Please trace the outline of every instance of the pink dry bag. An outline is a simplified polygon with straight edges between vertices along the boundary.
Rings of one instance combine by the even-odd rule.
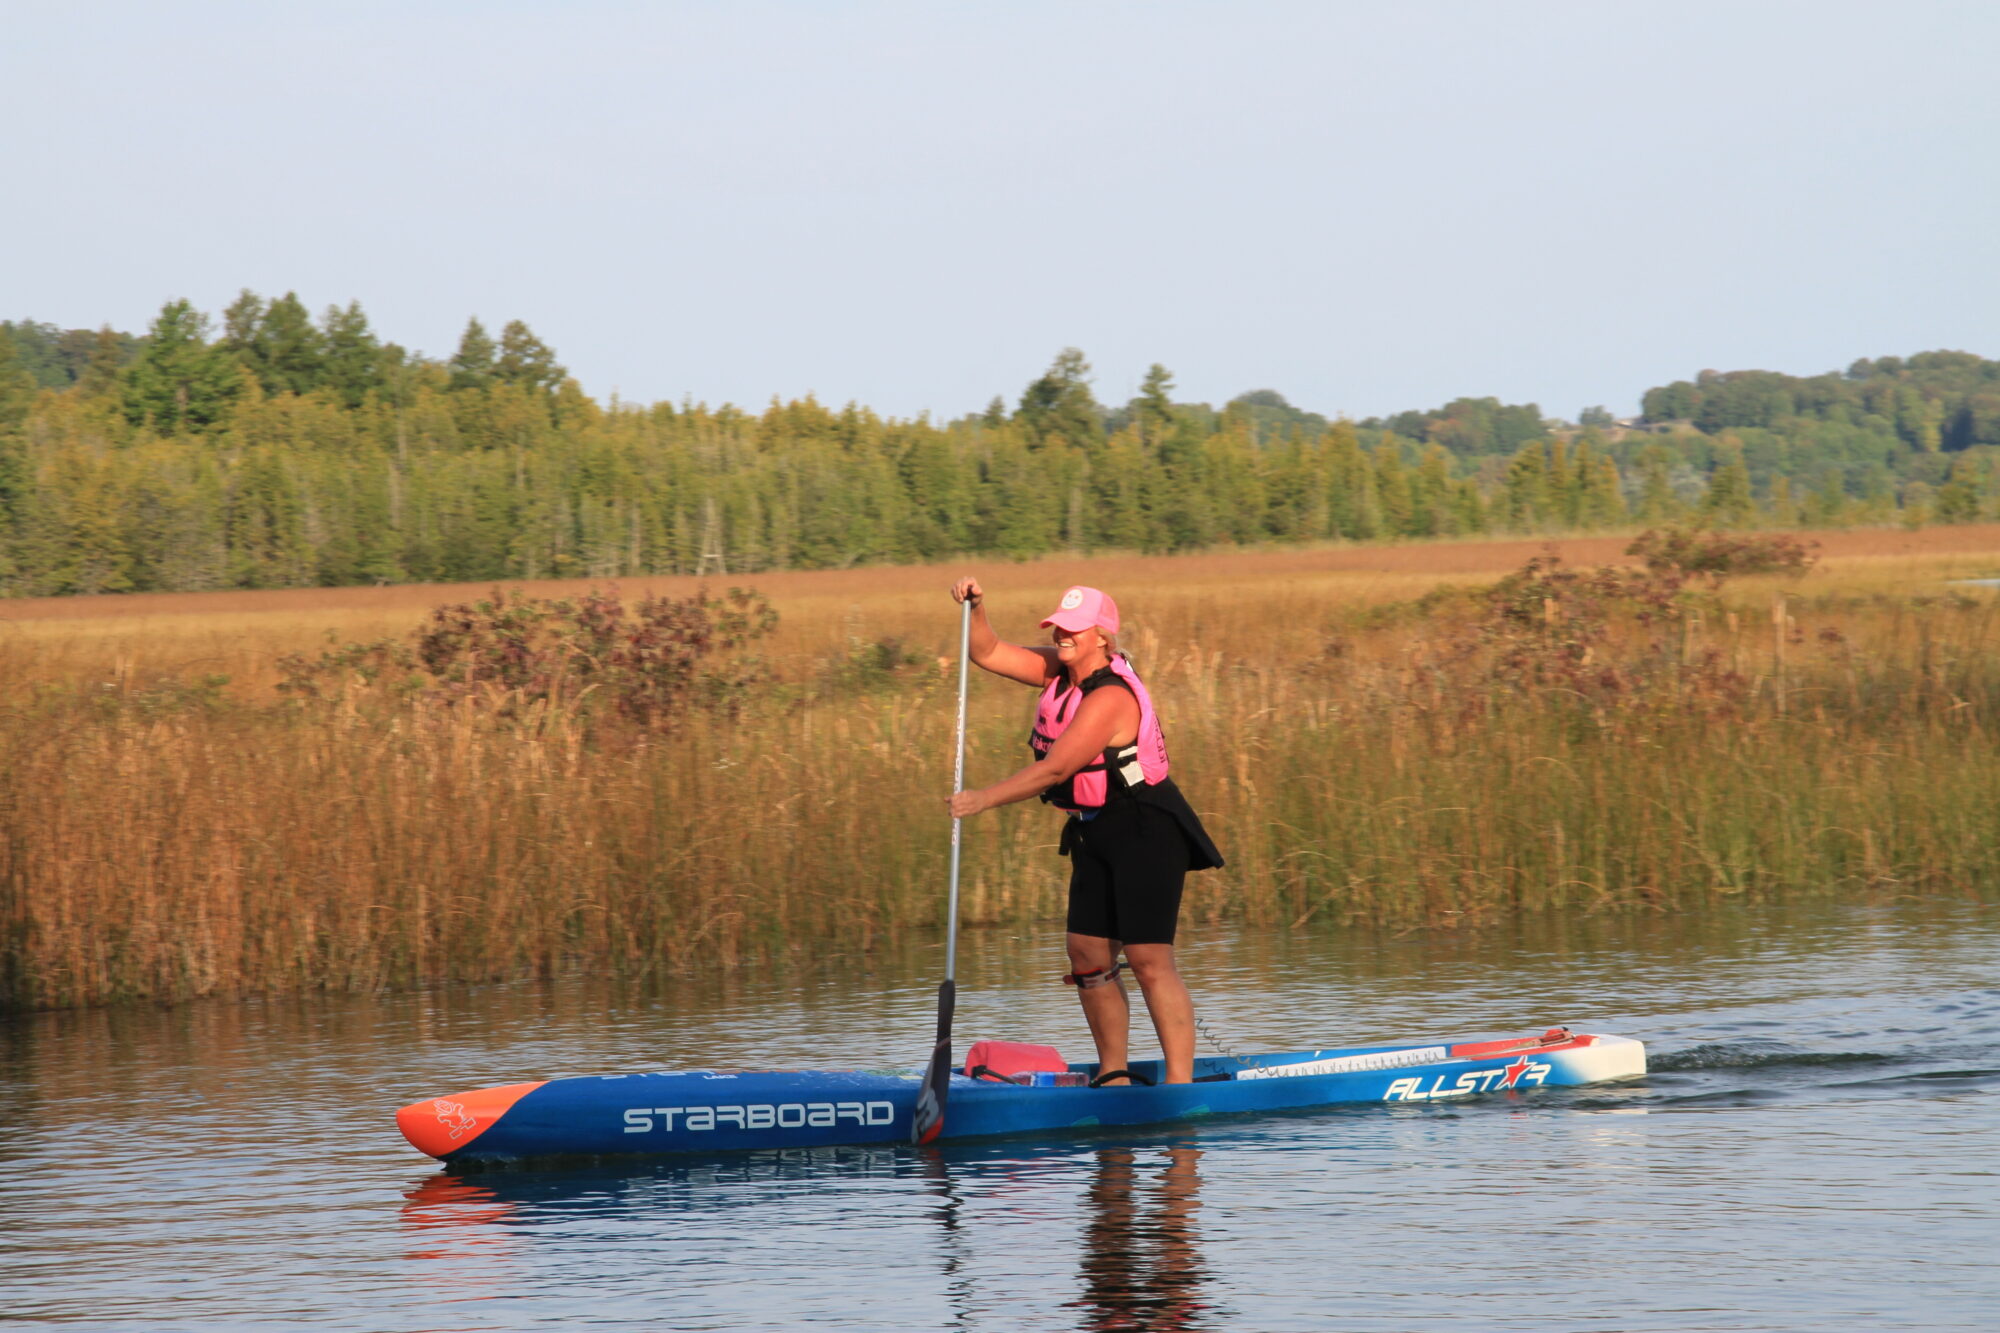
[[[981,1041],[974,1044],[968,1052],[964,1071],[969,1077],[999,1081],[1022,1082],[1021,1076],[1039,1073],[1062,1073],[1068,1071],[1068,1066],[1056,1048],[1041,1045],[996,1041]]]

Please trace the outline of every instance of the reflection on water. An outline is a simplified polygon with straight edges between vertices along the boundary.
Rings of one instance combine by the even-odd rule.
[[[1080,1266],[1085,1294],[1079,1302],[1088,1312],[1080,1327],[1089,1330],[1155,1330],[1172,1333],[1206,1327],[1206,1307],[1200,1299],[1206,1275],[1199,1258],[1194,1218],[1198,1205],[1200,1148],[1183,1143],[1143,1157],[1128,1148],[1109,1148],[1098,1151],[1096,1173],[1088,1193],[1088,1216]]]
[[[400,1218],[412,1241],[405,1254],[414,1263],[437,1263],[436,1280],[480,1286],[479,1269],[505,1256],[516,1240],[502,1224],[514,1217],[514,1206],[500,1199],[491,1188],[445,1174],[431,1177],[406,1194]]]
[[[969,1289],[967,1183],[949,1148],[878,1149],[799,1149],[684,1165],[662,1164],[636,1175],[562,1174],[513,1171],[433,1174],[405,1194],[400,1220],[413,1241],[405,1257],[429,1267],[427,1280],[470,1299],[503,1294],[512,1276],[505,1263],[535,1231],[560,1213],[575,1218],[637,1209],[666,1222],[708,1209],[727,1209],[735,1199],[725,1187],[731,1182],[787,1181],[808,1191],[829,1175],[914,1176],[933,1194],[938,1273],[959,1325],[975,1323]],[[1080,1200],[1067,1173],[1049,1173],[1047,1154],[980,1158],[975,1183],[990,1195],[1005,1191],[1013,1208],[1078,1221],[1074,1246],[1081,1296],[1068,1304],[1083,1311],[1077,1327],[1099,1333],[1122,1329],[1180,1333],[1217,1326],[1202,1293],[1208,1277],[1200,1257],[1195,1215],[1199,1205],[1201,1147],[1193,1141],[1168,1141],[1156,1145],[1101,1147],[1089,1153],[1090,1174]]]
[[[1057,1330],[1087,1329],[1634,1330],[1989,1328],[2000,1291],[1986,1256],[2000,1219],[2000,934],[1982,905],[1723,910],[1698,918],[1569,919],[1446,936],[1201,931],[1185,952],[1212,1025],[1245,1050],[1576,1024],[1650,1040],[1655,1071],[1644,1083],[1431,1106],[1360,1108],[1055,1140],[784,1152],[476,1173],[437,1172],[394,1134],[393,1108],[427,1094],[522,1078],[720,1064],[835,1067],[923,1057],[933,1016],[936,950],[925,948],[771,975],[619,986],[593,981],[10,1017],[0,1021],[0,1280],[10,1322],[80,1327],[310,1326],[380,1330],[610,1327]],[[1046,981],[1057,940],[972,934],[961,953],[961,1036],[1083,1042],[1071,993]]]

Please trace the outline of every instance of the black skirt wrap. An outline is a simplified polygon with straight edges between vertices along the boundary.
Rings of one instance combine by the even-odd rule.
[[[1134,788],[1128,788],[1111,795],[1111,801],[1135,800],[1150,804],[1171,814],[1181,829],[1189,850],[1188,870],[1197,871],[1223,867],[1225,863],[1223,856],[1206,831],[1198,817],[1170,776],[1158,782]],[[1073,817],[1065,822],[1059,846],[1060,855],[1070,856],[1081,831],[1082,819]]]

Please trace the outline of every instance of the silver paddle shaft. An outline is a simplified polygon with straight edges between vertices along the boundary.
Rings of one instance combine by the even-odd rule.
[[[962,603],[961,632],[953,794],[962,791],[964,774],[971,602],[969,597]],[[949,884],[947,951],[945,977],[947,981],[955,981],[955,958],[961,851],[961,819],[954,815],[952,823]]]

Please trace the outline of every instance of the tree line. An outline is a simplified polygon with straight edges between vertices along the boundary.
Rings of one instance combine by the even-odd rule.
[[[1172,374],[1156,364],[1126,404],[1100,403],[1083,353],[1067,348],[1017,396],[951,421],[885,418],[861,406],[776,400],[764,409],[593,401],[525,323],[468,324],[452,357],[428,358],[380,338],[357,301],[313,313],[292,292],[271,300],[246,291],[216,321],[183,300],[168,302],[143,336],[0,322],[0,595],[30,595],[759,570],[1112,549],[1158,552],[1274,542],[1369,541],[1694,522],[1711,526],[1976,521],[2000,508],[2000,363],[1953,351],[1858,361],[1843,374],[1803,378],[1753,371],[1703,375],[1648,391],[1639,419],[1587,407],[1574,423],[1486,397],[1357,422],[1305,412],[1267,388],[1216,406],[1175,400]]]

